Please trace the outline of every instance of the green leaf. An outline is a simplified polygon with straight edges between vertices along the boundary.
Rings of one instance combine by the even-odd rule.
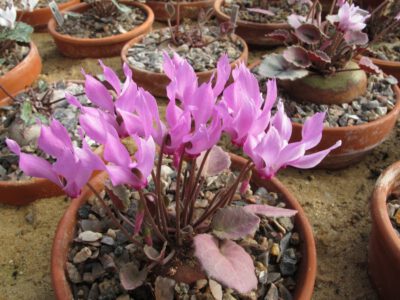
[[[5,59],[1,58],[0,59],[0,65],[3,65],[5,61]]]
[[[38,85],[39,92],[43,92],[47,91],[48,87],[48,83],[44,80],[40,79],[39,81],[38,79],[37,87]]]
[[[33,28],[27,24],[22,22],[17,22],[14,28],[12,29],[8,28],[0,32],[0,41],[5,40],[10,40],[23,43],[28,43],[30,42],[30,38],[33,31]]]
[[[45,116],[41,114],[36,114],[32,116],[32,118],[35,122],[37,118],[38,119],[41,121],[41,123],[46,124],[50,123],[49,122],[48,118]]]
[[[120,4],[115,0],[111,0],[113,4],[117,7],[119,11],[125,14],[127,14],[131,12],[132,11],[130,7],[126,6],[127,5]]]
[[[21,111],[21,118],[26,125],[31,125],[32,123],[33,118],[32,107],[30,102],[25,102],[22,104]]]

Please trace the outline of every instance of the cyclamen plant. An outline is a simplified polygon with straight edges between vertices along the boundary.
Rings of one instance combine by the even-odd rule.
[[[105,80],[112,87],[111,91],[89,74],[85,74],[85,92],[93,106],[83,106],[73,95],[66,95],[69,102],[79,108],[81,112],[79,119],[83,141],[82,148],[73,146],[65,128],[57,120],[52,120],[49,126],[42,125],[38,144],[39,148],[55,158],[55,162],[51,163],[41,158],[21,152],[17,142],[7,139],[8,147],[20,157],[19,166],[28,175],[46,178],[63,188],[66,193],[72,197],[78,196],[85,185],[91,188],[111,218],[131,242],[141,247],[148,260],[147,266],[140,271],[127,267],[120,270],[121,283],[125,289],[133,289],[141,285],[151,269],[158,264],[163,265],[187,249],[194,247],[194,253],[202,267],[209,276],[240,293],[246,293],[258,287],[252,258],[235,240],[254,234],[260,223],[259,216],[294,216],[296,211],[264,205],[255,204],[242,207],[231,205],[236,191],[247,187],[251,170],[258,172],[262,178],[269,179],[281,168],[288,166],[307,168],[315,166],[332,150],[340,146],[340,141],[328,149],[311,154],[305,152],[318,144],[322,136],[324,113],[317,113],[306,121],[303,129],[301,142],[289,142],[292,132],[292,125],[284,110],[282,103],[278,101],[276,114],[271,115],[271,110],[277,99],[277,88],[275,80],[268,81],[266,98],[262,99],[257,80],[242,62],[232,72],[233,83],[227,85],[231,70],[227,56],[222,56],[218,61],[215,84],[210,81],[199,85],[196,74],[188,62],[175,54],[172,59],[164,53],[164,71],[171,81],[167,88],[169,102],[166,109],[165,123],[161,121],[155,97],[133,83],[131,71],[126,64],[123,68],[126,78],[122,84],[113,70],[102,64]],[[229,167],[229,156],[216,145],[222,133],[227,133],[235,145],[241,146],[250,158],[234,181],[217,192],[201,216],[194,216],[194,204],[208,176],[213,176]],[[174,167],[177,171],[175,197],[171,203],[167,203],[163,194],[161,173],[163,157],[172,156]],[[124,214],[122,201],[113,190],[125,185],[138,192],[140,199],[135,220],[130,220]],[[105,189],[114,204],[111,208],[88,181],[94,170],[106,170],[113,187]],[[85,142],[84,134],[104,146],[104,162],[92,152]]]
[[[322,19],[322,7],[318,0],[314,2],[307,17],[292,14],[288,18],[288,22],[291,27],[291,30],[277,30],[270,34],[270,37],[281,41],[290,46],[285,49],[282,54],[273,54],[266,57],[261,64],[259,70],[260,75],[271,78],[288,79],[293,80],[304,77],[310,74],[331,75],[337,72],[352,71],[356,69],[346,69],[346,65],[355,57],[365,51],[368,45],[368,36],[363,30],[366,26],[366,22],[371,16],[368,12],[349,2],[341,0],[332,2],[331,13],[332,13],[336,4],[340,5],[337,14],[332,14],[328,15],[324,21]],[[367,72],[377,74],[381,72],[378,67],[374,65],[370,59],[362,57],[359,62],[359,68]]]

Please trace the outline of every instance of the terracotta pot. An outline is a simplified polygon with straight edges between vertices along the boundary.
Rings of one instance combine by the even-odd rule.
[[[63,190],[55,184],[48,180],[43,178],[32,178],[28,180],[12,181],[0,181],[0,203],[10,205],[18,206],[27,205],[36,200],[44,198],[59,196],[64,194]],[[8,105],[12,104],[12,100],[9,98],[5,98],[7,99],[2,100],[0,106]],[[100,155],[103,154],[102,153],[101,147],[94,151]],[[77,80],[72,82],[80,83],[84,84],[84,81]],[[27,91],[25,89],[20,91],[16,95]],[[95,174],[99,174],[96,171]]]
[[[188,19],[197,20],[199,12],[202,8],[206,11],[213,6],[215,0],[202,0],[198,1],[188,2],[184,1],[180,2],[180,9],[181,19],[185,19],[184,18]],[[155,16],[155,20],[160,21],[166,21],[170,18],[165,8],[165,1],[146,1],[146,3],[153,11]],[[170,21],[174,21],[174,19]]]
[[[400,112],[400,88],[397,86],[392,86],[396,96],[396,102],[394,108],[386,115],[374,121],[359,125],[340,127],[324,127],[322,134],[323,134],[321,142],[314,148],[309,153],[316,152],[327,148],[335,144],[337,140],[342,140],[342,145],[338,148],[329,153],[327,157],[317,166],[317,168],[338,169],[346,167],[361,160],[367,154],[386,140],[395,125],[397,119]],[[304,125],[297,123],[292,123],[293,127],[291,142],[301,140],[301,132]],[[261,62],[257,61],[249,66],[250,70],[255,67]]]
[[[52,17],[52,14],[50,8],[46,7],[44,8],[39,8],[35,9],[31,12],[27,11],[17,11],[17,19],[21,18],[20,20],[34,27],[36,31],[41,31],[45,30],[49,21]],[[69,1],[57,5],[60,11],[68,8],[79,3],[81,0],[69,0]]]
[[[260,23],[245,21],[238,19],[236,28],[235,33],[244,39],[249,45],[268,46],[270,47],[275,46],[282,45],[282,43],[278,41],[266,37],[266,35],[278,29],[288,29],[291,27],[286,23]],[[219,22],[226,22],[230,20],[230,17],[221,10],[224,0],[216,0],[214,4],[215,15]]]
[[[159,73],[148,71],[141,69],[133,67],[129,64],[127,57],[128,50],[135,44],[139,42],[143,39],[144,35],[143,35],[128,42],[123,48],[121,53],[122,61],[128,64],[131,69],[133,70],[132,75],[134,81],[140,86],[151,93],[154,96],[162,97],[166,97],[166,88],[170,81],[168,77],[163,73]],[[242,61],[246,63],[248,58],[248,48],[244,40],[237,36],[241,42],[243,46],[243,51],[241,55],[238,59],[231,63],[231,67],[233,67]],[[199,79],[199,82],[202,83],[208,81],[211,77],[215,70],[215,69],[207,71],[201,72],[196,73]]]
[[[41,71],[42,67],[41,59],[37,47],[32,41],[30,44],[30,50],[28,54],[19,64],[9,71],[4,75],[0,77],[0,85],[5,89],[12,95],[15,95],[16,93],[29,86],[36,80],[39,75]],[[3,99],[9,97],[0,89],[0,106],[4,105],[3,103]]]
[[[253,175],[252,180],[255,185],[265,187],[270,191],[274,191],[283,194],[286,203],[288,208],[296,209],[298,213],[295,218],[295,226],[300,235],[302,242],[301,249],[302,257],[298,271],[296,287],[294,299],[301,300],[306,300],[311,299],[316,275],[316,249],[311,227],[301,206],[291,193],[285,188],[279,180],[275,178],[269,181],[262,180],[259,176]],[[85,188],[81,196],[73,200],[58,225],[52,248],[51,269],[52,282],[55,295],[57,300],[66,300],[72,299],[72,295],[67,277],[65,271],[65,266],[69,249],[75,234],[78,210],[87,200],[93,194]],[[103,187],[103,182],[107,177],[106,173],[102,173],[91,181],[93,186],[100,191]],[[234,168],[243,168],[245,160],[242,158],[232,154],[232,164]]]
[[[279,83],[284,89],[286,93],[295,99],[301,101],[311,102],[319,104],[336,104],[349,103],[366,92],[367,86],[367,74],[362,70],[356,70],[358,71],[339,72],[333,75],[325,77],[317,74],[312,74],[300,79],[293,80],[280,80]],[[358,64],[352,61],[347,64],[346,69],[358,69]]]
[[[400,161],[395,163],[386,169],[377,180],[371,199],[371,214],[372,220],[371,233],[369,242],[368,261],[368,268],[370,277],[378,292],[381,299],[390,300],[394,300],[399,299],[399,293],[397,284],[400,272],[400,238],[395,232],[389,218],[386,205],[387,197],[391,194],[394,189],[399,187],[400,183]]]
[[[152,25],[154,21],[154,15],[151,9],[146,5],[138,2],[128,1],[119,1],[128,6],[133,6],[141,8],[142,10],[146,12],[147,18],[144,23],[134,28],[129,32],[108,37],[100,38],[78,38],[68,35],[59,34],[56,30],[56,24],[54,19],[51,19],[48,24],[48,30],[54,40],[59,51],[65,56],[75,58],[95,58],[117,56],[126,42],[138,36],[151,31]],[[87,10],[91,6],[86,3],[82,3],[71,7],[66,11],[81,13]]]

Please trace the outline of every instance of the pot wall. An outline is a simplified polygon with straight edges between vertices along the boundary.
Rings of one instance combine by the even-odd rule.
[[[206,11],[214,6],[214,0],[204,0],[200,1],[186,2],[184,1],[180,2],[180,10],[181,20],[186,18],[187,19],[197,20],[199,12],[202,9]],[[153,11],[155,16],[155,20],[164,22],[169,19],[169,15],[164,7],[166,2],[162,1],[146,1],[146,3]],[[171,22],[174,22],[174,16]]]

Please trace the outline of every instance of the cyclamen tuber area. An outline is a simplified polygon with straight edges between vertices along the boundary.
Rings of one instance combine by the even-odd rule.
[[[400,108],[400,1],[396,0],[149,0],[143,1],[121,0],[0,0],[0,237],[3,242],[0,252],[0,299],[60,299],[252,300],[399,299],[397,281],[400,270],[400,125],[398,119]]]

